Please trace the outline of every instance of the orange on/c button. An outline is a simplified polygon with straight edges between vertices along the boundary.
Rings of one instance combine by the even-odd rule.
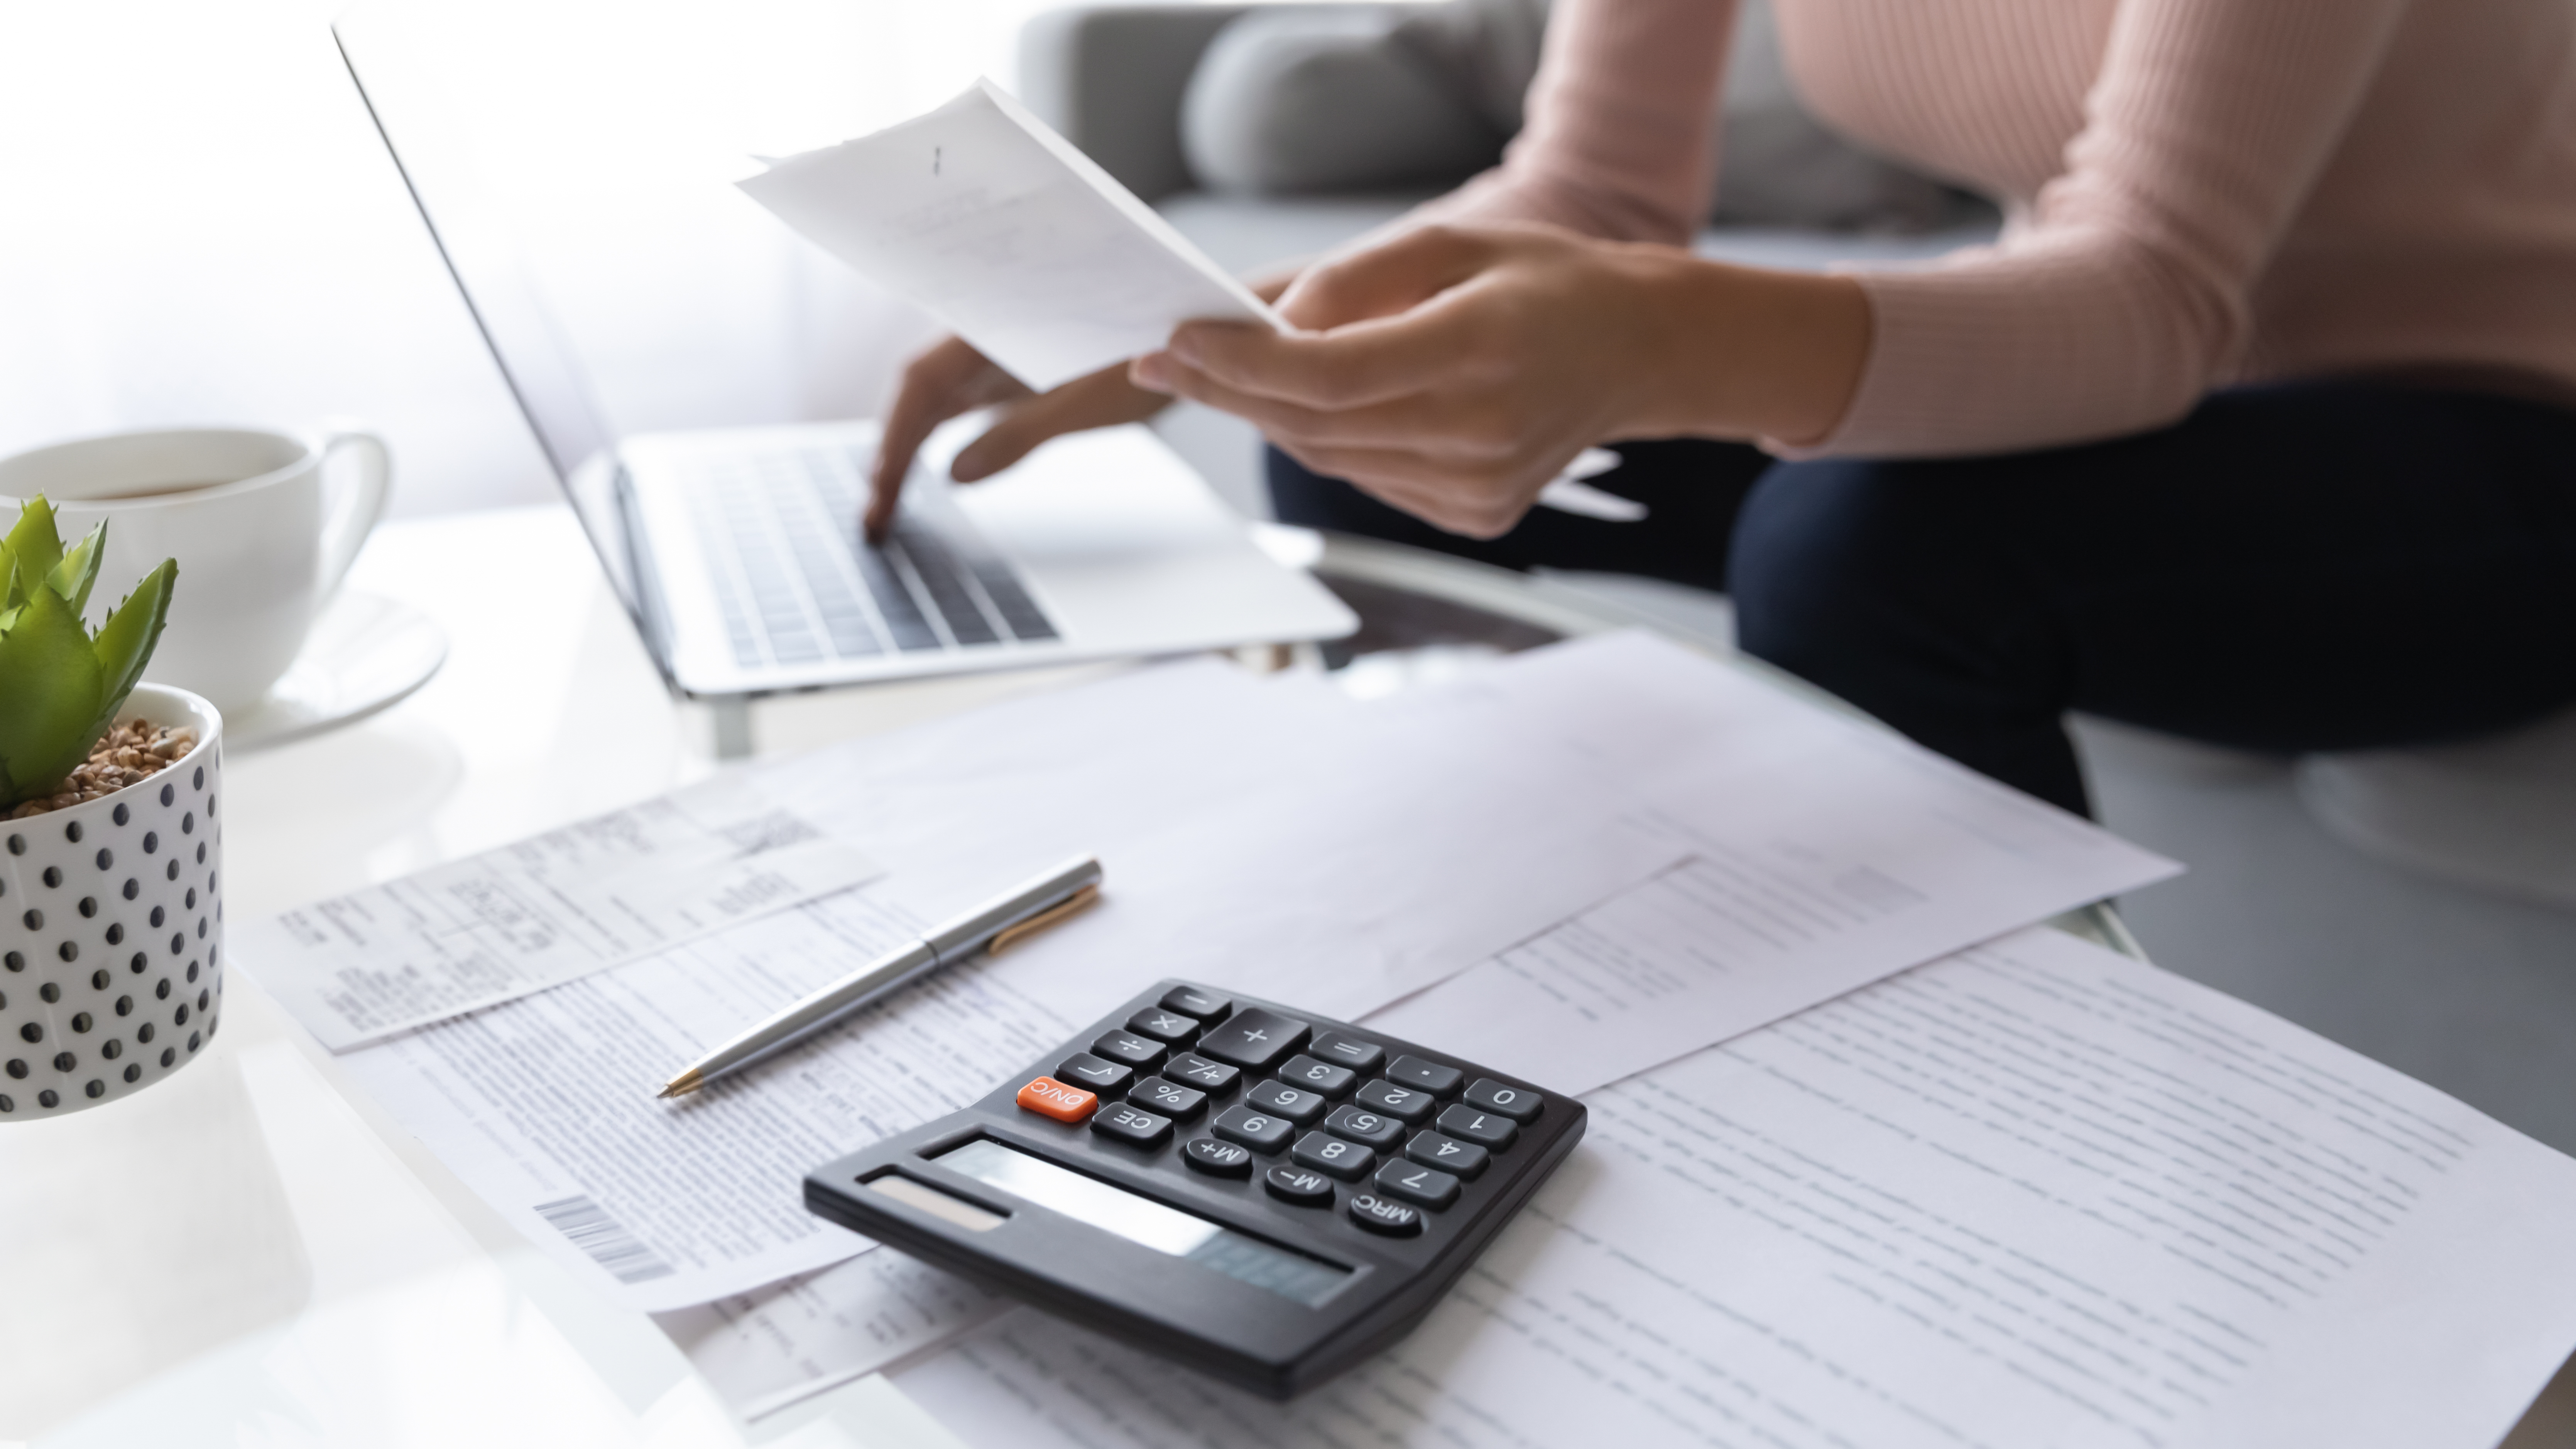
[[[1079,1123],[1088,1119],[1097,1109],[1100,1101],[1094,1093],[1059,1082],[1051,1077],[1040,1076],[1019,1090],[1015,1099],[1020,1107],[1066,1123]]]

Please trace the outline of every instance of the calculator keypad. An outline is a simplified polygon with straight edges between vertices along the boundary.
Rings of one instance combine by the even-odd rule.
[[[1237,1104],[1221,1113],[1212,1121],[1210,1130],[1219,1138],[1235,1142],[1264,1155],[1276,1154],[1297,1130],[1294,1123],[1272,1114],[1257,1112],[1245,1105]]]
[[[1356,1081],[1356,1073],[1350,1069],[1319,1060],[1309,1055],[1301,1054],[1289,1059],[1276,1073],[1279,1080],[1336,1101],[1349,1094]]]
[[[1407,1145],[1404,1153],[1412,1161],[1441,1169],[1465,1180],[1474,1180],[1484,1172],[1489,1162],[1489,1154],[1486,1148],[1429,1131],[1415,1133]]]
[[[1479,1111],[1462,1103],[1448,1108],[1437,1119],[1436,1125],[1443,1133],[1481,1145],[1493,1151],[1500,1151],[1508,1147],[1517,1134],[1516,1124],[1507,1118]]]
[[[1402,1137],[1406,1125],[1399,1120],[1351,1105],[1345,1105],[1334,1110],[1323,1125],[1328,1133],[1377,1149],[1389,1148]]]
[[[1163,1009],[1196,1018],[1203,1023],[1221,1020],[1231,1012],[1231,1003],[1227,998],[1187,986],[1174,987],[1162,997],[1159,1004]]]
[[[1192,1139],[1184,1144],[1183,1159],[1192,1169],[1214,1176],[1236,1178],[1248,1177],[1254,1155],[1248,1149],[1235,1143],[1201,1137]]]
[[[1348,1206],[1348,1214],[1352,1221],[1369,1231],[1392,1237],[1408,1237],[1418,1235],[1422,1230],[1424,1220],[1421,1212],[1414,1208],[1373,1193],[1354,1195]]]
[[[1101,1110],[1091,1118],[1091,1130],[1097,1135],[1149,1149],[1161,1147],[1172,1135],[1173,1124],[1168,1118],[1127,1105],[1112,1105]]]
[[[1193,1122],[1205,1112],[1208,1093],[1173,1083],[1161,1077],[1147,1077],[1136,1082],[1127,1093],[1130,1102],[1162,1113],[1180,1122]]]
[[[1433,1210],[1445,1209],[1456,1201],[1461,1191],[1460,1179],[1442,1170],[1407,1161],[1388,1162],[1375,1176],[1374,1185],[1379,1192]]]
[[[1356,1074],[1363,1076],[1376,1072],[1385,1060],[1384,1049],[1377,1044],[1337,1031],[1327,1031],[1316,1036],[1308,1049],[1310,1054],[1319,1059],[1348,1068]]]
[[[1458,1093],[1464,1074],[1457,1068],[1410,1055],[1401,1055],[1385,1068],[1384,1076],[1397,1085],[1415,1088],[1429,1093],[1435,1097],[1447,1097]]]
[[[1270,1168],[1264,1176],[1265,1187],[1273,1197],[1300,1206],[1329,1206],[1333,1200],[1334,1194],[1331,1180],[1320,1173],[1307,1169],[1282,1165]]]
[[[1167,1053],[1166,1047],[1160,1042],[1131,1032],[1118,1031],[1104,1034],[1092,1043],[1091,1050],[1093,1055],[1129,1066],[1140,1072],[1151,1071],[1162,1063]]]
[[[1079,1123],[1090,1117],[1098,1108],[1099,1098],[1094,1093],[1041,1075],[1018,1090],[1016,1101],[1018,1106],[1062,1122]]]
[[[1319,1132],[1310,1132],[1297,1141],[1291,1152],[1291,1160],[1347,1181],[1355,1181],[1366,1175],[1375,1162],[1375,1152],[1359,1144]]]
[[[1396,1085],[1383,1079],[1376,1079],[1362,1086],[1354,1097],[1355,1105],[1395,1117],[1410,1125],[1418,1125],[1428,1119],[1437,1105],[1436,1099],[1426,1091]]]
[[[1259,1008],[1246,1008],[1203,1035],[1194,1048],[1197,1054],[1252,1071],[1262,1071],[1299,1050],[1311,1032],[1309,1024]]]
[[[1286,1118],[1302,1128],[1323,1114],[1328,1104],[1322,1095],[1296,1088],[1275,1080],[1264,1080],[1249,1090],[1244,1101],[1247,1106]]]
[[[1167,1044],[1185,1043],[1195,1037],[1202,1027],[1198,1019],[1160,1008],[1150,1008],[1136,1013],[1126,1023],[1129,1032],[1148,1037]]]
[[[1510,1087],[1489,1078],[1478,1078],[1466,1091],[1462,1099],[1464,1105],[1503,1116],[1524,1125],[1535,1119],[1544,1105],[1535,1091],[1525,1088]]]
[[[1101,1059],[1086,1053],[1076,1053],[1059,1064],[1056,1075],[1069,1082],[1076,1083],[1104,1098],[1121,1096],[1136,1074],[1131,1068]]]
[[[1484,1196],[1514,1190],[1520,1164],[1494,1165],[1526,1132],[1535,1143],[1554,1139],[1556,1123],[1536,1127],[1544,1110],[1581,1117],[1580,1107],[1548,1106],[1540,1093],[1446,1061],[1193,987],[1178,987],[1121,1008],[1084,1050],[1071,1051],[1050,1075],[1028,1079],[1013,1095],[1018,1109],[1055,1123],[1127,1172],[1168,1170],[1204,1203],[1215,1193],[1277,1209],[1319,1209],[1307,1222],[1341,1234],[1352,1226],[1386,1238],[1419,1239],[1438,1220],[1455,1231],[1473,1231]]]
[[[1241,1077],[1241,1069],[1188,1053],[1175,1055],[1165,1066],[1162,1074],[1165,1079],[1185,1084],[1214,1096],[1228,1095],[1234,1090]]]

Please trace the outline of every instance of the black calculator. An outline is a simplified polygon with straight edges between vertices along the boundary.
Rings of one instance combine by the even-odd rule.
[[[1274,1399],[1291,1398],[1398,1340],[1417,1324],[1583,1135],[1581,1103],[1411,1042],[1281,1005],[1168,979],[963,1110],[822,1166],[804,1180],[809,1210],[978,1283]]]

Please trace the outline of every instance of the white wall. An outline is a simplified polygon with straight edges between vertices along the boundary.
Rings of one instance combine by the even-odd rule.
[[[397,511],[419,514],[549,497],[551,479],[473,331],[346,76],[328,30],[333,0],[0,0],[0,453],[114,428],[209,420],[298,425],[337,415],[365,419],[389,434],[398,458]],[[493,178],[523,205],[538,267],[616,422],[631,428],[862,415],[874,411],[900,354],[927,333],[919,318],[792,239],[726,184],[752,167],[748,155],[798,150],[876,128],[944,99],[982,72],[1007,80],[1017,25],[1048,0],[404,0],[444,55]]]

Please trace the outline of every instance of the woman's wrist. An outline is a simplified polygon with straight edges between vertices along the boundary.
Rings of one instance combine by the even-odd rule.
[[[1632,416],[1623,420],[1626,436],[1700,436],[1738,440],[1774,439],[1796,446],[1829,436],[1846,412],[1868,357],[1872,327],[1869,302],[1859,283],[1850,277],[1765,270],[1706,260],[1667,248],[1621,247],[1620,265],[1630,273],[1631,326],[1640,339]]]

